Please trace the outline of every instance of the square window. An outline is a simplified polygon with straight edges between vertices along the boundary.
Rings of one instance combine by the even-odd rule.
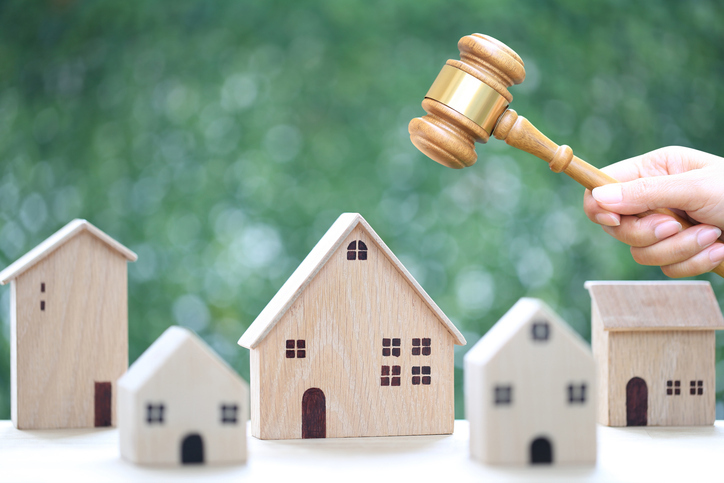
[[[221,404],[221,419],[223,424],[236,424],[237,422],[238,405],[234,404],[225,405],[227,404]]]
[[[671,388],[667,389],[666,393],[668,394],[666,395],[672,395],[673,393],[673,389],[669,389]]]
[[[699,395],[703,395],[703,387],[699,387],[698,390],[697,394]]]
[[[679,387],[681,384],[680,385],[680,380],[678,380],[674,381],[674,383],[675,387]]]
[[[381,377],[381,386],[389,386],[390,384],[390,378],[388,377]]]
[[[367,260],[367,251],[365,250],[360,250],[358,253],[358,259],[362,261]]]
[[[431,355],[431,347],[423,347],[422,350],[422,354],[423,356],[427,356]]]
[[[356,252],[351,250],[348,250],[347,253],[347,260],[356,260]]]
[[[690,381],[690,386],[694,387],[695,385],[696,387],[696,381],[692,381],[694,380]]]
[[[422,384],[425,385],[430,385],[431,383],[431,376],[423,376],[422,379]]]
[[[381,372],[382,377],[383,376],[388,376],[390,373],[390,366],[384,366],[383,364]]]
[[[147,403],[147,415],[146,420],[149,425],[155,423],[162,424],[164,421],[164,404],[157,404]]]
[[[304,350],[297,350],[297,358],[305,358],[306,356],[306,351]]]
[[[550,333],[550,328],[548,322],[536,322],[532,324],[532,336],[533,340],[538,341],[548,341]]]
[[[295,356],[295,351],[293,350],[286,350],[286,358],[294,358]]]
[[[382,355],[385,356],[390,356],[390,348],[384,347],[382,351]]]
[[[289,349],[294,349],[295,347],[295,341],[293,340],[286,340],[286,348]]]
[[[391,344],[391,339],[387,338],[383,338],[383,342],[382,343],[383,347],[389,347]]]
[[[672,387],[673,385],[673,381],[669,380],[667,382],[667,387]]]
[[[499,385],[494,388],[495,405],[512,405],[512,385]]]
[[[422,345],[425,346],[431,346],[431,339],[429,338],[423,338],[422,341]]]
[[[305,340],[297,340],[297,349],[304,349],[306,344],[305,345]]]
[[[420,338],[413,338],[412,341],[412,345],[415,346],[420,346]]]
[[[680,388],[675,388],[675,395],[680,395]]]
[[[422,366],[422,374],[425,375],[430,375],[431,373],[431,367],[429,366]]]
[[[401,373],[401,366],[397,365],[393,365],[395,366],[392,366],[392,374],[393,376],[400,375]]]
[[[412,384],[415,385],[419,385],[420,383],[420,376],[413,376],[412,379]]]
[[[397,357],[401,356],[400,355],[400,349],[399,347],[396,347],[392,348],[392,356]]]
[[[401,344],[401,339],[399,338],[393,338],[392,341],[392,345],[395,346],[400,346]]]
[[[419,356],[421,352],[420,351],[420,347],[412,347],[412,355],[415,356]]]
[[[412,369],[412,374],[415,375],[419,375],[420,373],[420,367],[418,366],[413,366]]]
[[[392,377],[392,386],[400,386],[401,384],[401,377]]]
[[[568,384],[568,400],[569,404],[580,404],[585,403],[586,399],[586,386],[585,382],[580,384]]]

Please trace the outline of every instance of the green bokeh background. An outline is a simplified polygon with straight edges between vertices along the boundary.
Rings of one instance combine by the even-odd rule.
[[[130,361],[135,360],[169,325],[180,324],[195,330],[248,380],[248,352],[235,342],[341,212],[360,211],[469,341],[456,354],[456,418],[463,418],[462,355],[522,296],[542,297],[585,338],[590,338],[590,299],[582,284],[587,280],[653,280],[665,278],[658,268],[637,266],[626,248],[586,219],[581,208],[583,189],[569,178],[550,172],[544,163],[497,140],[478,148],[478,164],[460,172],[430,162],[408,141],[407,122],[423,113],[420,102],[446,59],[457,58],[456,40],[472,32],[488,33],[511,46],[526,61],[527,79],[511,89],[516,109],[556,142],[569,144],[579,156],[599,167],[666,145],[681,144],[721,155],[724,151],[724,4],[715,1],[653,2],[563,0],[515,2],[453,0],[205,1],[141,2],[104,1],[0,2],[0,268],[8,265],[73,218],[84,217],[138,253],[139,261],[129,265]],[[0,418],[9,418],[9,288],[0,288]],[[711,281],[721,301],[724,295],[723,279],[707,274],[697,278]],[[717,390],[724,391],[724,366],[719,365]],[[724,338],[717,339],[717,360],[724,360]]]

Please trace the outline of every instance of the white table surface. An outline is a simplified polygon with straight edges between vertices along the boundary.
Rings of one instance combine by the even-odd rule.
[[[249,436],[247,463],[242,465],[165,468],[137,466],[120,459],[117,430],[113,429],[81,430],[17,431],[8,420],[0,422],[0,482],[41,481],[45,482],[162,481],[262,481],[272,483],[295,483],[306,481],[343,483],[353,481],[376,483],[440,482],[445,483],[503,481],[578,481],[685,482],[724,481],[724,421],[717,421],[714,426],[686,428],[618,428],[598,427],[598,461],[595,467],[532,467],[518,468],[486,466],[470,459],[468,451],[468,421],[456,421],[454,435],[432,436],[308,440],[262,441]]]

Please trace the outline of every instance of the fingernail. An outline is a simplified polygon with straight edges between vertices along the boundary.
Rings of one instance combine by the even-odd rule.
[[[721,263],[724,259],[724,245],[719,245],[709,250],[709,257],[711,262],[717,264]]]
[[[596,201],[607,204],[617,203],[621,202],[623,198],[621,185],[617,183],[613,183],[595,188],[592,191],[592,195]]]
[[[697,241],[700,247],[706,247],[710,245],[716,241],[722,233],[720,229],[716,227],[712,227],[701,230],[697,235]]]
[[[620,220],[618,216],[612,213],[600,213],[595,216],[597,223],[606,226],[612,226],[612,227],[620,225]]]
[[[683,226],[678,222],[671,220],[661,223],[656,226],[654,231],[655,237],[659,240],[669,237],[680,232]]]

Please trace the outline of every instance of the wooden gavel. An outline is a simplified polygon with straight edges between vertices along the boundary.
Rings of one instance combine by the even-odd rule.
[[[558,146],[539,131],[526,119],[508,107],[513,98],[506,88],[524,81],[525,73],[523,61],[514,51],[500,41],[483,34],[474,34],[461,38],[458,44],[460,60],[448,59],[422,102],[422,106],[428,114],[423,117],[413,119],[408,126],[411,140],[418,149],[433,160],[448,167],[459,169],[471,166],[476,162],[475,142],[486,143],[491,135],[514,147],[532,154],[547,162],[553,172],[563,172],[588,189],[619,181],[574,155],[572,149],[566,145]],[[668,209],[657,209],[635,215],[641,217],[655,213],[664,214],[675,218],[685,229],[692,226],[690,222]],[[724,263],[716,267],[713,272],[724,277]]]

